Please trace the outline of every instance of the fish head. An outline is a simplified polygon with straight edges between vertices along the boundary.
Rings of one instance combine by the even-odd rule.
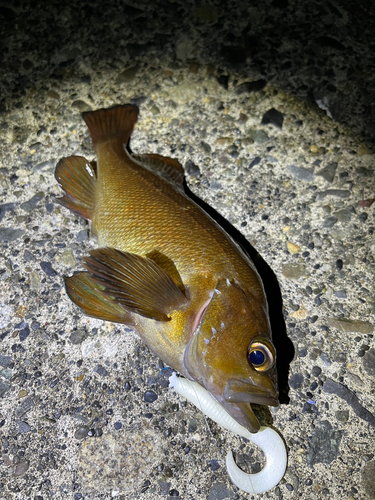
[[[190,376],[206,388],[236,421],[253,433],[259,431],[260,425],[251,407],[251,403],[278,407],[277,375],[275,366],[276,360],[276,352],[272,343],[267,302],[263,293],[252,294],[250,290],[244,291],[237,282],[228,280],[219,280],[209,300],[204,305],[204,310],[199,313],[199,322],[185,351],[184,364]]]

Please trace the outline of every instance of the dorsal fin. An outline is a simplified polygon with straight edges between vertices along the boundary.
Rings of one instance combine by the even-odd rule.
[[[184,170],[181,164],[177,160],[156,154],[144,154],[138,155],[132,154],[132,157],[137,161],[143,165],[154,173],[162,177],[175,185],[180,188],[182,186],[184,178]]]

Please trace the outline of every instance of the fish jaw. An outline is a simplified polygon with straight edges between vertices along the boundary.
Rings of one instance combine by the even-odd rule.
[[[205,387],[236,421],[253,433],[259,431],[260,425],[251,407],[251,403],[272,406],[278,406],[277,376],[275,367],[276,357],[274,348],[272,344],[267,305],[265,297],[259,300],[233,280],[219,280],[213,291],[211,300],[200,314],[200,321],[187,346],[184,357],[184,365],[191,378]],[[269,365],[260,370],[249,361],[248,353],[253,341],[258,345],[265,345],[272,354]]]
[[[226,410],[237,422],[253,433],[257,432],[260,428],[260,424],[250,404],[273,406],[279,406],[277,385],[271,379],[268,374],[262,381],[262,388],[259,387],[259,380],[253,383],[246,379],[236,378],[232,378],[227,380],[224,387],[219,378],[207,380],[204,385],[211,394]]]
[[[223,407],[227,410],[229,414],[252,433],[256,432],[260,429],[260,424],[255,415],[250,404],[266,405],[275,407],[279,405],[277,388],[273,382],[267,384],[268,380],[263,381],[264,387],[268,385],[268,389],[261,389],[247,380],[235,379],[229,379],[225,386],[223,396],[221,403]]]
[[[278,406],[278,393],[274,383],[268,375],[262,382],[262,389],[258,385],[250,380],[235,378],[227,380],[224,391],[224,400],[230,403],[252,403],[260,405]]]

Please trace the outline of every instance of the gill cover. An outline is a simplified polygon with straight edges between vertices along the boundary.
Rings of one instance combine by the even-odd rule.
[[[202,315],[201,319],[185,351],[184,365],[192,379],[198,382],[209,391],[214,398],[226,409],[228,413],[251,432],[258,432],[260,425],[249,404],[253,403],[274,406],[278,405],[275,363],[275,350],[272,344],[265,297],[255,298],[249,291],[245,292],[236,282],[222,279],[217,284],[211,295],[211,299]]]

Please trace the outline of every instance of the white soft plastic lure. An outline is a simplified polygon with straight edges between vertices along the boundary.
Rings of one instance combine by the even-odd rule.
[[[192,403],[205,414],[210,418],[223,427],[250,440],[262,449],[266,459],[266,465],[259,473],[253,474],[247,474],[237,467],[231,451],[228,452],[226,459],[227,470],[230,478],[235,485],[242,490],[248,493],[262,493],[268,491],[277,485],[284,475],[287,463],[287,455],[285,445],[278,433],[269,427],[262,427],[258,433],[254,434],[250,433],[247,429],[236,422],[214,398],[210,394],[210,393],[199,384],[177,376],[174,372],[169,379],[169,386]]]

